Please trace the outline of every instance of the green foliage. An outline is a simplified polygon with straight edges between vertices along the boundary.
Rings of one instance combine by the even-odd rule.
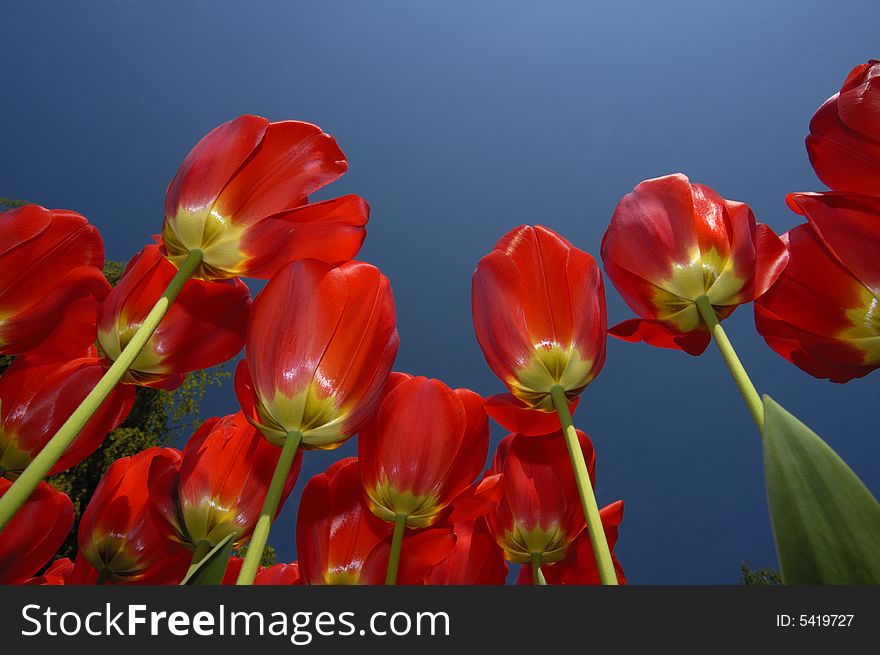
[[[0,197],[0,211],[5,211],[17,207],[23,206],[30,203],[26,201],[13,199],[4,197]]]
[[[268,567],[277,563],[277,558],[275,550],[271,545],[267,545],[265,548],[260,561],[260,567]],[[233,551],[232,555],[242,558],[246,556],[249,544],[247,543]]]
[[[782,585],[782,580],[780,573],[772,568],[751,569],[747,562],[741,562],[741,578],[740,583],[744,585]]]
[[[771,519],[783,580],[787,584],[880,584],[880,504],[846,463],[816,434],[768,396],[764,396],[765,419],[763,429],[765,476]]]

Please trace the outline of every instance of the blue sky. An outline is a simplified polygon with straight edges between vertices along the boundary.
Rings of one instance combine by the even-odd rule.
[[[82,212],[102,231],[109,258],[127,259],[161,229],[164,190],[186,152],[210,128],[241,113],[315,122],[335,136],[351,162],[349,173],[319,197],[359,193],[374,209],[362,258],[377,264],[393,282],[402,344],[396,368],[490,394],[503,390],[483,361],[471,325],[469,287],[472,268],[504,232],[521,223],[545,223],[597,257],[601,238],[618,199],[642,179],[680,171],[727,197],[749,203],[759,218],[781,232],[799,222],[783,203],[786,192],[824,189],[809,166],[803,143],[811,115],[856,64],[876,56],[880,4],[873,1],[680,2],[329,2],[5,2],[0,12],[4,29],[0,50],[4,94],[0,107],[0,194]],[[610,340],[606,368],[586,393],[576,418],[597,446],[600,503],[624,498],[626,509],[618,552],[632,583],[735,583],[741,559],[755,566],[776,565],[764,491],[759,439],[715,349],[699,357]],[[812,379],[772,353],[754,330],[751,307],[743,307],[724,324],[756,384],[821,434],[845,458],[876,495],[880,490],[876,419],[877,375],[842,386]],[[270,538],[282,558],[292,558],[295,503],[290,502]],[[230,385],[211,393],[205,414],[225,414],[238,409]],[[353,444],[333,454],[308,454],[300,485],[338,456],[354,452]],[[609,320],[616,323],[632,315],[608,284]]]

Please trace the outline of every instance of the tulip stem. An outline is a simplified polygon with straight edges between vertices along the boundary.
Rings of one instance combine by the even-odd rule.
[[[278,509],[284,488],[303,435],[298,431],[291,431],[286,437],[258,519],[251,538],[236,584],[241,585],[252,585],[257,573],[263,554],[271,527]]]
[[[403,539],[406,527],[406,522],[407,516],[404,514],[397,514],[394,521],[394,527],[391,547],[385,582],[385,585],[395,585],[398,571]]]
[[[541,553],[531,553],[531,561],[533,585],[538,586],[543,586],[547,585],[546,579],[542,571],[541,564],[542,566],[542,557]]]
[[[0,530],[2,530],[46,476],[126,373],[143,349],[185,284],[191,277],[203,259],[202,250],[191,250],[172,280],[126,346],[101,379],[56,433],[34,458],[0,500]]]
[[[752,416],[760,432],[763,428],[764,420],[764,409],[762,400],[733,347],[718,319],[708,297],[704,295],[696,299],[696,306],[706,325]]]
[[[603,585],[618,585],[617,578],[598,507],[586,463],[568,406],[568,401],[561,385],[555,385],[549,390],[558,415],[571,461],[594,555],[597,564],[600,580]]]

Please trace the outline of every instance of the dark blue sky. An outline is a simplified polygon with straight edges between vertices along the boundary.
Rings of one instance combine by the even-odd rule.
[[[0,58],[4,94],[0,104],[0,194],[82,212],[103,232],[109,258],[127,259],[161,228],[164,189],[186,152],[210,128],[241,113],[314,121],[336,137],[350,160],[350,172],[320,197],[361,193],[374,207],[362,258],[377,264],[391,280],[397,302],[401,347],[396,368],[491,394],[503,389],[485,365],[472,331],[469,292],[471,270],[504,232],[521,223],[545,223],[597,257],[601,238],[617,200],[642,179],[680,171],[726,196],[749,203],[759,218],[781,232],[798,222],[783,204],[786,192],[823,189],[810,168],[803,145],[809,119],[853,66],[877,55],[880,6],[875,0],[838,2],[796,0],[767,2],[556,2],[128,2],[4,2]],[[587,392],[575,419],[597,444],[600,503],[625,498],[626,511],[617,553],[633,583],[735,583],[740,561],[775,566],[757,433],[714,347],[700,358],[611,339],[605,369]],[[744,307],[724,324],[756,384],[824,436],[877,495],[880,485],[876,419],[877,375],[842,386],[812,379],[772,353],[754,331],[751,307]],[[283,558],[293,558],[293,501],[270,538]],[[238,409],[230,385],[212,393],[204,412],[222,414]],[[354,443],[333,454],[307,454],[305,473],[314,474],[339,455],[354,452]],[[609,284],[608,303],[611,323],[632,316]]]

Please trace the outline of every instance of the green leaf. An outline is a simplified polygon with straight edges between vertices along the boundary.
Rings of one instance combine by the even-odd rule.
[[[222,582],[228,563],[232,549],[234,533],[230,533],[207,553],[201,560],[192,564],[180,585],[218,585]]]
[[[765,421],[763,431],[765,475],[771,518],[783,579],[786,584],[880,584],[880,504],[843,460],[817,435],[768,396],[764,396]]]

